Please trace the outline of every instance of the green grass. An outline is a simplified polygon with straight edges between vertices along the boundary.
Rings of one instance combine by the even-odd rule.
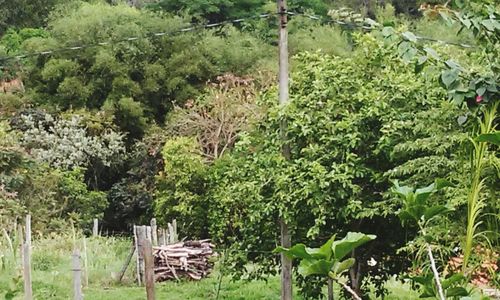
[[[134,260],[129,267],[122,283],[117,283],[117,274],[124,262],[131,247],[131,241],[123,238],[95,238],[86,240],[87,256],[89,275],[89,286],[83,289],[85,298],[94,300],[103,299],[133,300],[145,299],[145,289],[136,285],[134,281],[135,275],[135,265]],[[75,244],[79,248],[84,256],[83,238],[74,239],[71,235],[63,236],[62,235],[40,238],[33,243],[32,262],[33,291],[36,299],[66,300],[72,298],[72,277],[71,256]],[[277,276],[269,277],[267,281],[234,281],[226,275],[222,281],[219,295],[219,299],[239,300],[266,299],[280,299],[280,282]],[[191,300],[204,299],[216,299],[219,273],[217,269],[207,278],[201,281],[195,281],[165,282],[156,284],[157,299],[187,299]],[[18,253],[13,254],[5,238],[0,238],[0,299],[4,299],[7,291],[12,290],[16,292],[16,299],[23,299],[22,291],[23,285],[21,277],[20,258]],[[405,300],[418,299],[417,295],[409,291],[409,287],[391,281],[388,286],[391,294],[399,296],[389,296],[384,299],[400,299]],[[302,299],[296,295],[293,299]],[[15,237],[11,237],[16,245]]]

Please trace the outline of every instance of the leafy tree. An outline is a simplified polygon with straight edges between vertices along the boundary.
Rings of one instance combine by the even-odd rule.
[[[59,0],[22,0],[16,1],[0,0],[0,7],[3,7],[0,11],[0,36],[4,34],[9,27],[19,28],[26,27],[41,27],[44,25],[49,14],[56,4],[60,2]]]
[[[116,230],[123,230],[125,225],[130,228],[135,224],[147,223],[153,216],[153,201],[157,194],[156,185],[156,177],[163,169],[163,159],[161,152],[167,135],[164,130],[157,126],[152,126],[148,130],[143,139],[132,146],[128,156],[126,176],[122,178],[111,187],[108,193],[108,199],[110,204],[107,209],[105,215],[106,226],[111,229]]]
[[[208,183],[207,173],[208,169],[204,162],[202,153],[196,140],[192,138],[183,137],[179,137],[167,141],[162,150],[162,154],[164,161],[164,169],[157,178],[157,187],[158,193],[154,203],[154,213],[156,217],[161,223],[166,224],[177,218],[183,234],[192,237],[205,237],[207,234],[207,220],[206,215],[208,208],[208,201],[206,196]]]
[[[384,262],[384,256],[398,257],[395,250],[402,246],[398,221],[394,213],[396,201],[384,193],[390,188],[389,177],[411,181],[427,174],[452,172],[460,164],[453,161],[462,138],[455,114],[445,114],[451,107],[441,104],[446,92],[434,81],[440,73],[429,71],[424,79],[396,58],[399,56],[372,35],[360,35],[356,37],[357,50],[348,58],[332,57],[318,53],[301,54],[296,59],[297,67],[292,76],[291,103],[283,112],[275,108],[276,97],[273,92],[266,94],[263,101],[272,107],[255,131],[241,135],[234,151],[214,164],[215,187],[210,204],[216,205],[209,210],[212,236],[239,249],[256,250],[271,249],[279,233],[276,229],[278,217],[284,217],[289,222],[295,241],[313,244],[321,242],[320,231],[328,234],[332,227],[341,232],[362,231],[377,234],[378,238],[367,251],[355,254],[358,264],[350,274],[355,292],[361,294],[362,278],[368,274],[389,274],[403,267],[405,258]],[[250,277],[271,273],[275,260],[265,254],[249,253],[244,257],[238,256],[232,261],[236,274],[247,261],[260,262]],[[282,159],[279,125],[284,117],[288,122],[287,138],[291,148],[291,162]],[[449,164],[440,168],[433,165],[432,161],[437,156]],[[371,256],[382,262],[375,268],[369,267],[366,262]],[[442,148],[436,148],[442,136],[447,134],[451,137]],[[393,146],[403,143],[402,156],[394,155]],[[411,122],[417,114],[422,125],[413,129]],[[432,111],[435,124],[425,121],[427,111]],[[436,135],[442,129],[449,130]]]
[[[97,180],[103,168],[119,165],[126,151],[123,140],[123,135],[110,129],[106,129],[98,135],[94,135],[90,134],[82,121],[82,117],[75,115],[70,116],[70,119],[54,119],[50,114],[45,114],[44,119],[36,121],[29,115],[24,117],[23,124],[26,128],[22,137],[22,142],[36,160],[47,163],[53,167],[69,170],[81,167],[89,169],[94,188],[99,186]]]
[[[32,51],[71,46],[95,44],[109,41],[111,45],[79,49],[75,57],[75,52],[60,52],[32,61],[27,76],[27,88],[39,104],[45,104],[63,110],[81,108],[102,109],[115,116],[115,123],[124,131],[128,132],[129,140],[140,138],[144,132],[147,124],[152,121],[162,122],[175,103],[180,104],[198,94],[199,90],[207,80],[225,72],[243,73],[258,66],[257,62],[270,48],[248,34],[244,34],[230,27],[223,31],[224,37],[211,31],[189,32],[175,35],[153,36],[155,32],[173,32],[185,26],[183,19],[139,10],[123,5],[113,6],[102,4],[81,4],[77,7],[54,14],[49,23],[49,38],[36,38],[25,41],[22,48],[26,51]],[[137,40],[122,42],[115,41],[130,37],[138,37]]]
[[[89,190],[85,183],[83,170],[76,168],[71,171],[64,171],[51,168],[32,159],[29,153],[21,147],[20,135],[13,131],[3,122],[0,126],[0,211],[3,217],[2,222],[12,223],[26,213],[30,212],[33,216],[35,231],[56,230],[62,229],[70,219],[84,226],[89,225],[92,219],[101,217],[107,205],[105,193]]]

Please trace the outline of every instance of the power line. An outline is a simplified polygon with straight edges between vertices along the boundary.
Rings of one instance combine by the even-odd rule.
[[[18,60],[26,58],[40,56],[69,51],[74,51],[120,43],[155,37],[167,36],[199,30],[210,29],[223,26],[230,24],[239,24],[251,20],[268,18],[276,14],[266,13],[243,18],[228,20],[215,23],[205,24],[195,24],[191,23],[190,26],[167,32],[157,32],[149,33],[143,36],[133,36],[120,39],[87,44],[82,45],[78,45],[34,52],[27,52],[15,55],[0,57],[0,62],[3,62],[11,60]],[[0,68],[5,68],[5,66],[0,66]]]
[[[170,36],[178,34],[200,30],[210,29],[227,25],[244,23],[250,20],[261,19],[265,19],[277,14],[281,14],[282,12],[276,13],[262,13],[257,15],[207,24],[195,24],[191,23],[190,26],[171,31],[156,32],[148,33],[143,36],[133,36],[120,39],[87,44],[64,47],[34,52],[27,52],[9,56],[0,57],[0,62],[4,62],[12,60],[18,60],[26,58],[47,55],[64,52],[81,50],[91,48],[98,47],[150,38],[165,36]],[[290,16],[302,16],[316,21],[320,21],[329,24],[333,24],[351,28],[358,28],[371,31],[380,28],[358,23],[341,21],[333,19],[324,20],[324,17],[312,14],[296,12],[288,12],[287,10],[286,14]],[[469,44],[453,42],[423,36],[415,35],[417,40],[427,41],[456,46],[464,48],[475,48],[475,46]],[[4,69],[8,67],[0,65],[0,69]]]
[[[302,16],[308,18],[312,20],[319,21],[329,24],[334,24],[347,27],[354,28],[358,28],[371,31],[382,28],[379,26],[370,26],[363,24],[351,22],[347,22],[339,20],[324,20],[324,18],[320,16],[305,13],[287,12],[291,16]],[[475,48],[475,46],[466,43],[462,43],[447,41],[419,35],[415,35],[417,40],[434,42],[437,43],[456,46],[464,48]]]

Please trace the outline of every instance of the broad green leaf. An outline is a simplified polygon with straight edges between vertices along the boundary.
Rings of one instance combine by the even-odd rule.
[[[463,93],[455,92],[452,94],[453,102],[454,104],[458,106],[465,100],[465,95]]]
[[[390,27],[387,26],[382,29],[382,34],[385,38],[386,37],[390,36],[395,33],[394,29],[391,27]]]
[[[495,145],[500,146],[500,131],[498,131],[496,132],[487,134],[483,134],[479,135],[476,139],[476,141],[481,142],[487,142]]]
[[[416,276],[412,277],[409,277],[411,280],[422,285],[428,285],[432,284],[432,277],[428,276]]]
[[[457,119],[457,121],[460,126],[465,124],[466,123],[468,118],[467,115],[462,115],[464,116],[459,116]]]
[[[345,260],[340,262],[336,262],[333,267],[333,273],[337,276],[341,275],[343,272],[349,269],[354,265],[355,261],[355,259],[353,258],[349,258]]]
[[[483,96],[486,91],[486,87],[483,86],[483,87],[478,88],[476,91],[477,95],[482,96]]]
[[[328,275],[329,271],[331,271],[332,267],[333,267],[334,263],[333,261],[329,261],[322,259],[303,259],[300,263],[298,269],[299,274],[304,275],[302,276],[319,275]]]
[[[441,205],[436,205],[438,206],[433,206],[425,210],[424,215],[425,220],[429,220],[436,216],[450,211],[450,209],[445,206]]]
[[[469,294],[469,293],[465,288],[461,287],[453,287],[446,290],[446,296],[449,297],[466,296],[470,295]]]
[[[470,20],[468,19],[462,19],[462,23],[466,28],[470,29],[472,24]]]
[[[402,222],[409,221],[418,221],[419,217],[417,217],[412,214],[409,211],[403,210],[401,211],[400,211],[398,215],[400,219]]]
[[[463,274],[457,273],[455,274],[454,274],[448,278],[442,281],[442,285],[443,289],[447,289],[452,285],[456,283],[458,283],[465,280],[466,278]]]
[[[433,183],[428,186],[423,188],[420,188],[415,191],[415,202],[420,205],[425,204],[425,202],[432,193],[436,191],[436,187],[435,183]]]
[[[332,255],[332,245],[336,237],[336,235],[333,235],[329,240],[318,249],[318,253],[324,257],[328,260],[330,260]]]
[[[454,1],[455,5],[459,8],[463,8],[464,6],[464,4],[463,0],[456,0]]]
[[[411,32],[407,31],[407,32],[402,33],[402,36],[409,41],[413,42],[413,43],[417,42],[417,37]]]
[[[332,247],[333,253],[333,257],[337,260],[341,260],[354,249],[370,241],[375,239],[377,237],[374,235],[367,235],[362,233],[354,232],[348,232],[346,237],[341,240],[333,242]]]
[[[448,67],[452,69],[456,69],[457,70],[462,71],[464,70],[462,66],[456,62],[452,60],[448,60],[445,62]]]
[[[414,48],[410,48],[403,54],[402,58],[404,62],[405,61],[407,63],[411,62],[418,52],[418,50]]]
[[[418,221],[419,220],[423,217],[425,213],[426,207],[425,205],[418,205],[414,204],[406,208],[406,210],[414,219]]]
[[[297,244],[295,245],[289,249],[280,246],[276,248],[273,252],[276,253],[284,253],[287,257],[292,258],[308,259],[313,257],[312,255],[308,253],[307,248],[304,244]]]
[[[395,180],[394,179],[393,185],[394,183],[393,191],[401,196],[405,197],[406,198],[411,194],[413,194],[414,189],[408,186],[401,186],[399,185],[399,181]]]
[[[431,291],[426,291],[420,295],[419,298],[425,299],[426,298],[435,298],[435,293]]]
[[[448,88],[458,79],[458,71],[454,69],[449,69],[451,70],[446,70],[442,72],[441,79],[444,85]]]
[[[425,47],[424,50],[427,54],[427,55],[432,57],[433,58],[437,60],[440,60],[440,56],[439,55],[435,50],[431,48]]]
[[[435,184],[436,190],[441,190],[443,188],[447,187],[451,187],[454,185],[451,182],[445,179],[440,178],[436,178],[438,179],[435,179]]]
[[[420,56],[418,59],[417,63],[420,65],[426,64],[425,63],[428,59],[428,57],[426,56]]]
[[[488,20],[484,20],[480,23],[489,31],[495,31],[495,29],[497,26],[495,24],[496,20],[490,19],[486,19]]]

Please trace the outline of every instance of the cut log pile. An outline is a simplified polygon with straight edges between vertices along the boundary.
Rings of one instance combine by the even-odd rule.
[[[209,240],[201,240],[197,241],[187,241],[163,246],[153,247],[155,281],[164,281],[174,279],[178,279],[183,277],[195,280],[199,280],[207,276],[213,270],[213,263],[209,258],[217,254],[213,251],[214,246]]]

